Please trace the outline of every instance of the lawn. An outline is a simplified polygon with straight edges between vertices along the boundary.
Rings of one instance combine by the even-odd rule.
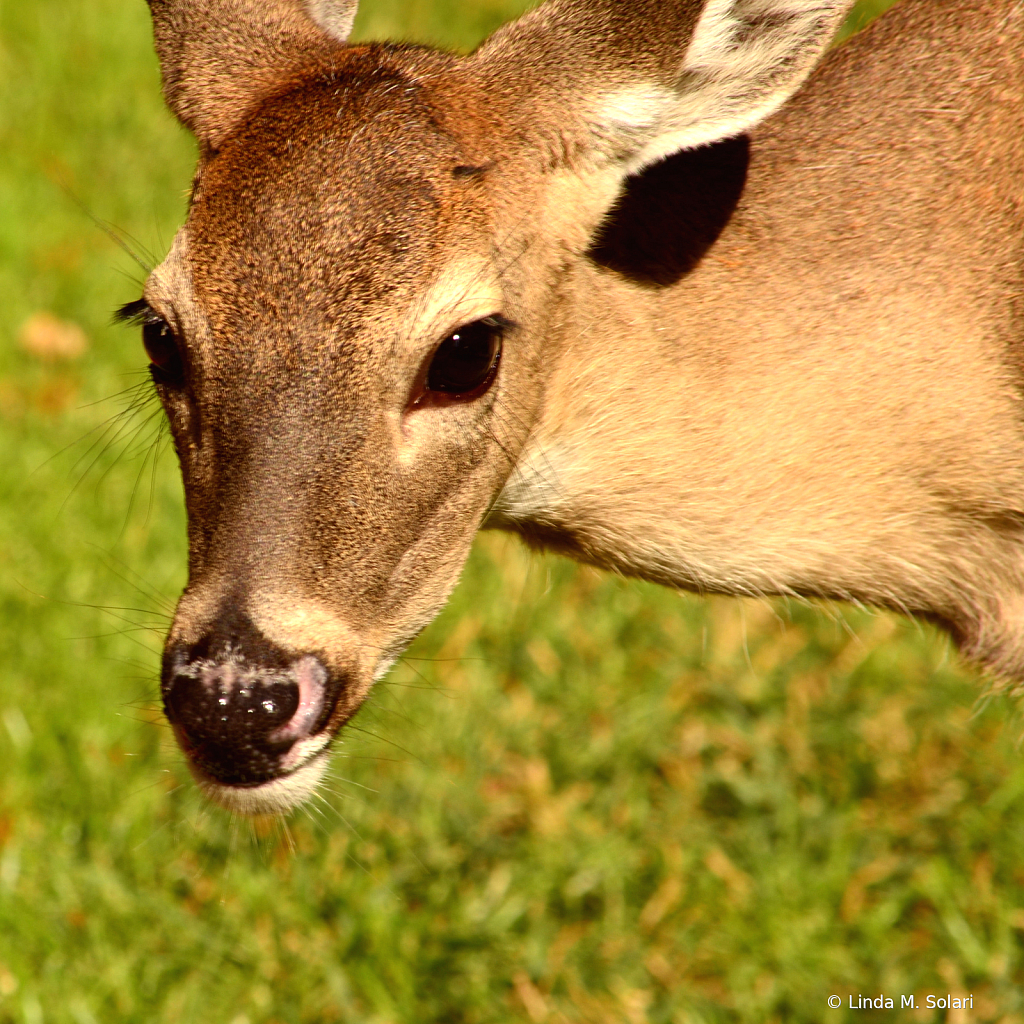
[[[142,0],[17,0],[0,5],[0,560],[0,1022],[202,1024],[586,1022],[673,1024],[886,1020],[1024,1023],[1024,773],[1019,712],[958,658],[945,638],[919,622],[843,606],[700,599],[528,553],[511,537],[482,535],[450,606],[416,643],[340,741],[324,798],[282,822],[234,820],[199,798],[159,712],[156,677],[160,640],[185,574],[184,516],[176,467],[148,392],[137,333],[110,325],[114,307],[138,296],[144,271],[104,228],[113,224],[145,263],[161,257],[182,217],[195,147],[164,110]],[[524,6],[516,0],[367,0],[356,32],[467,47]],[[828,997],[877,996],[973,994],[973,1011],[828,1009]]]

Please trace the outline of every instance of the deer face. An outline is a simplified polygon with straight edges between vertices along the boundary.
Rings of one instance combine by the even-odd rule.
[[[408,641],[433,617],[455,584],[476,530],[510,470],[530,414],[531,362],[514,295],[506,294],[489,214],[484,172],[468,166],[459,142],[440,128],[420,89],[378,51],[352,51],[339,68],[266,103],[200,167],[187,223],[133,313],[142,320],[156,387],[167,412],[184,477],[189,526],[189,580],[164,651],[162,685],[165,708],[199,781],[220,802],[252,811],[285,806],[306,796],[320,775],[327,743]],[[504,398],[510,386],[518,394],[513,416]]]

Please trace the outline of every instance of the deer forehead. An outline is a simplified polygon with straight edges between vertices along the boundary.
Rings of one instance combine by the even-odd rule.
[[[458,138],[439,126],[440,114],[428,89],[378,60],[357,73],[332,70],[268,101],[200,167],[184,235],[169,259],[185,266],[162,276],[188,289],[173,302],[192,309],[210,340],[213,358],[229,358],[233,349],[224,339],[257,336],[263,356],[313,354],[327,346],[361,347],[444,326],[443,308],[474,306],[470,292],[493,292],[493,281],[486,269],[491,244],[486,191],[478,177],[464,173],[466,160]]]

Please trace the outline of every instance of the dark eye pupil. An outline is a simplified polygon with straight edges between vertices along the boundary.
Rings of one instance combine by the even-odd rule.
[[[180,355],[174,335],[167,323],[162,320],[154,320],[143,324],[143,343],[147,354],[153,367],[159,372],[161,377],[170,382],[180,381],[183,375]]]
[[[502,336],[502,324],[496,319],[489,317],[466,325],[448,337],[437,350],[429,368],[426,385],[428,390],[455,395],[469,395],[482,387],[492,378],[500,356]]]

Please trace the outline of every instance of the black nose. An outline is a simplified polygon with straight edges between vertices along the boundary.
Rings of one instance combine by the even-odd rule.
[[[204,775],[226,786],[252,786],[281,777],[298,767],[293,753],[296,743],[322,734],[335,706],[340,688],[315,655],[291,655],[267,640],[244,615],[228,614],[198,644],[173,644],[165,651],[162,688],[165,711],[188,757]]]

